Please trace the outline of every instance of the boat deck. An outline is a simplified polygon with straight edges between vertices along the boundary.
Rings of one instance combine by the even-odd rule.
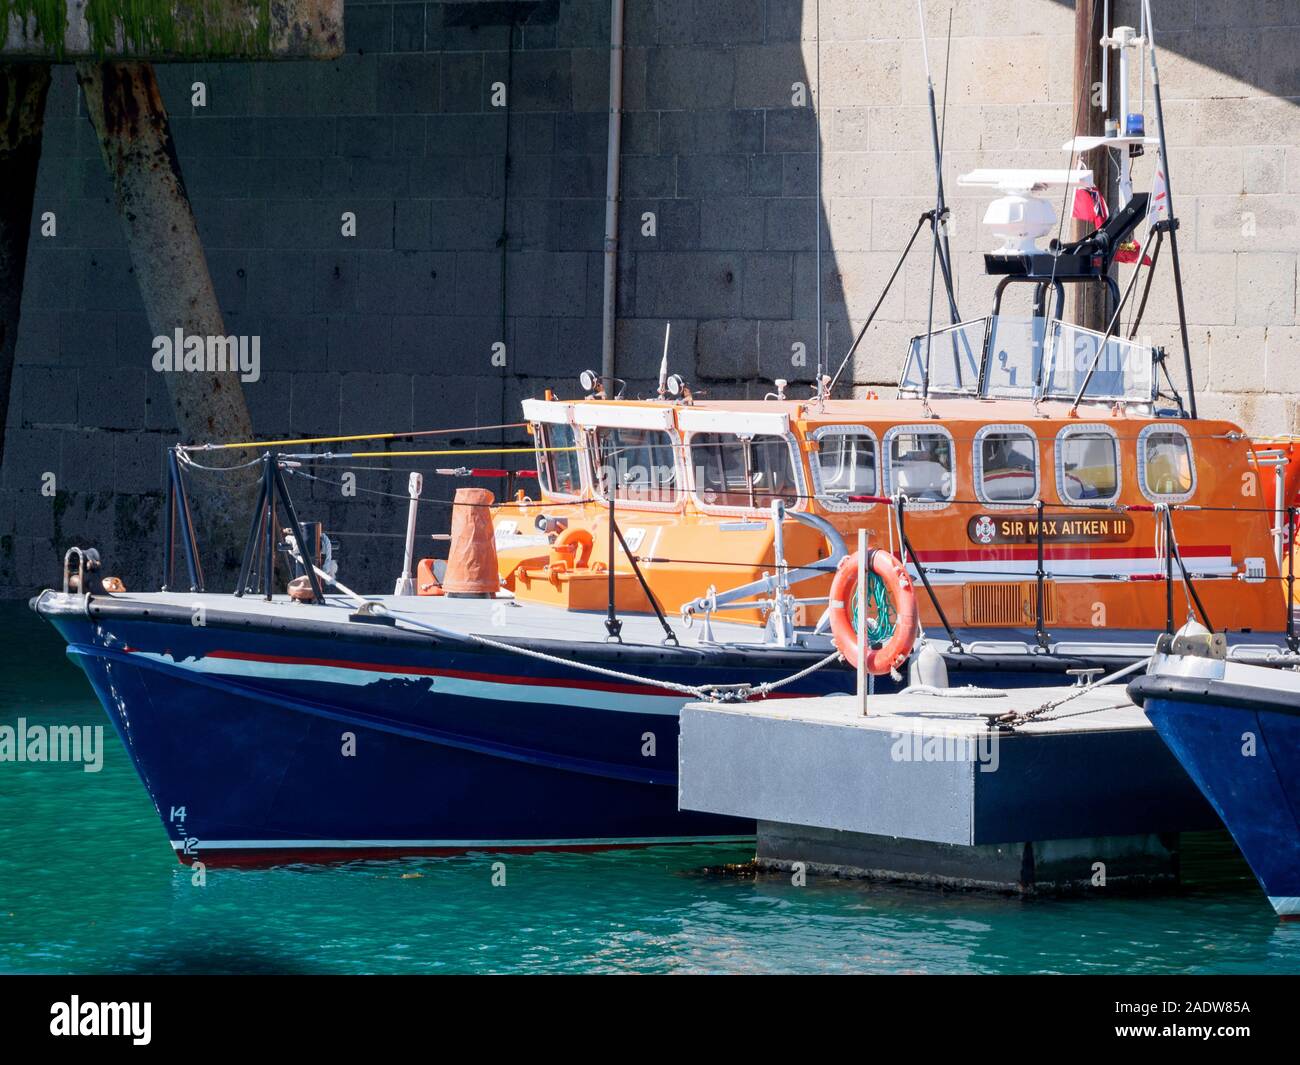
[[[441,630],[454,637],[478,634],[499,639],[587,644],[606,643],[605,613],[569,611],[504,595],[491,599],[380,595],[364,597],[381,605],[396,618],[397,628],[415,633]],[[962,652],[954,655],[943,629],[930,629],[925,635],[951,660],[979,670],[981,661],[1007,666],[1018,660],[1041,667],[1054,658],[1115,665],[1151,655],[1158,634],[1116,629],[1090,631],[1062,630],[1049,642],[1047,655],[1037,646],[1031,629],[990,628],[960,630]],[[229,593],[145,592],[93,596],[92,601],[107,612],[161,606],[188,613],[201,606],[213,621],[224,618],[243,623],[252,618],[280,621],[355,625],[356,600],[342,595],[327,595],[323,604],[304,604],[279,594],[269,600],[253,594],[237,597]],[[799,646],[782,649],[763,644],[763,629],[714,617],[709,627],[699,618],[688,628],[676,613],[666,610],[668,623],[683,648],[723,646],[782,651],[798,656],[825,655],[833,649],[829,634],[799,633]],[[1228,633],[1229,658],[1245,661],[1270,660],[1285,652],[1285,638],[1269,633]],[[653,615],[621,614],[623,644],[655,648],[665,643],[664,631]],[[48,591],[38,598],[42,613],[82,614],[85,606],[81,597]],[[704,637],[711,628],[712,642]]]
[[[460,636],[472,633],[498,639],[562,641],[572,643],[605,642],[604,614],[564,611],[542,604],[525,603],[506,596],[490,599],[390,595],[365,598],[378,603],[395,617],[397,627],[413,632],[429,632],[429,626]],[[229,593],[150,592],[93,596],[94,603],[150,608],[166,607],[191,613],[201,606],[211,620],[231,617],[348,624],[357,610],[356,601],[340,595],[327,595],[323,604],[303,604],[280,594],[269,600],[253,595],[237,597]],[[653,615],[620,615],[624,643],[658,646],[666,639],[662,628]],[[753,645],[761,642],[762,630],[754,626],[714,620],[712,628],[716,643]],[[683,647],[702,646],[705,627],[699,622],[688,628],[671,615],[668,622]],[[82,613],[82,598],[47,592],[41,604],[50,612]],[[811,645],[824,653],[830,650],[829,638],[818,637]]]

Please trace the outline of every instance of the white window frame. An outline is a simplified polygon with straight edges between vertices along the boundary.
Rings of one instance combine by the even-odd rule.
[[[1042,464],[1041,442],[1030,426],[1016,423],[986,425],[979,429],[973,438],[972,451],[973,480],[976,498],[987,508],[1008,509],[1023,509],[1028,506],[1033,506],[1041,497],[1041,468]],[[984,439],[991,435],[1026,435],[1034,442],[1034,493],[1030,499],[1021,501],[991,500],[984,489],[984,469],[982,446]]]
[[[872,440],[874,447],[874,471],[877,489],[871,494],[882,495],[881,447],[878,435],[868,426],[857,424],[819,426],[810,436],[816,452],[808,455],[814,495],[818,504],[829,512],[861,512],[880,505],[875,503],[853,503],[836,501],[824,495],[821,480],[820,443],[823,438],[830,436],[866,436]]]
[[[689,456],[695,436],[707,434],[722,434],[740,437],[777,436],[785,440],[791,457],[798,497],[793,507],[787,506],[788,510],[806,510],[808,490],[801,452],[796,437],[789,430],[779,433],[755,431],[737,431],[735,427],[699,429],[686,433],[682,456],[688,470],[690,495],[696,506],[704,513],[724,515],[770,515],[770,506],[757,507],[722,505],[704,501],[694,480],[695,467]]]
[[[586,426],[586,444],[589,456],[585,475],[591,479],[591,496],[597,502],[608,507],[609,501],[603,494],[601,479],[597,474],[600,450],[596,435],[601,429],[645,428],[651,431],[666,432],[671,442],[678,495],[676,501],[632,500],[618,497],[615,504],[616,512],[624,509],[669,512],[681,511],[689,494],[689,487],[683,465],[683,448],[680,434],[672,426],[650,425],[601,425]]]
[[[1112,427],[1098,423],[1083,423],[1064,427],[1056,435],[1054,449],[1054,463],[1058,498],[1063,506],[1084,507],[1100,506],[1118,501],[1121,497],[1123,489],[1123,462],[1118,434]],[[1073,500],[1064,490],[1065,480],[1064,462],[1062,442],[1076,435],[1108,435],[1113,440],[1116,466],[1115,491],[1111,497],[1080,501]]]
[[[573,431],[577,453],[580,490],[576,495],[552,490],[546,483],[547,477],[543,472],[549,452],[537,450],[538,482],[540,493],[550,500],[558,502],[578,502],[591,491],[590,484],[589,462],[586,455],[586,441],[584,432],[569,420],[533,421],[534,438],[537,442],[536,447],[541,448],[551,446],[546,432],[553,426],[566,426]]]
[[[1140,490],[1145,498],[1155,503],[1173,503],[1184,502],[1192,498],[1197,488],[1197,476],[1196,457],[1191,438],[1184,426],[1176,423],[1163,423],[1156,422],[1148,425],[1139,432],[1137,443],[1137,474]],[[1182,493],[1157,493],[1149,490],[1147,479],[1146,443],[1149,436],[1157,433],[1166,433],[1182,436],[1187,447],[1191,474],[1191,485],[1189,491]]]
[[[909,496],[907,506],[909,510],[941,510],[950,507],[957,495],[958,468],[955,442],[951,432],[941,425],[929,423],[895,425],[886,431],[881,441],[882,469],[884,476],[884,494],[893,497],[897,494],[894,465],[891,455],[892,440],[900,435],[942,435],[948,439],[952,466],[951,474],[952,482],[950,493],[946,500],[940,501],[914,499]]]

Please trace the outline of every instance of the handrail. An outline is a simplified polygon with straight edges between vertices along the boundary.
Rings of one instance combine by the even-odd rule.
[[[784,569],[777,563],[778,574],[763,577],[720,593],[713,593],[695,598],[681,607],[682,617],[687,618],[700,611],[710,612],[719,608],[744,609],[754,605],[740,602],[760,594],[777,592],[781,584],[789,585],[835,572],[841,560],[849,555],[847,546],[839,532],[826,518],[804,512],[785,510],[783,516],[812,528],[822,534],[830,546],[830,554],[825,558],[791,569]]]

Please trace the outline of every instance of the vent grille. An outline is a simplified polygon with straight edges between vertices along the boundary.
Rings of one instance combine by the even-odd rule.
[[[1036,581],[1021,582],[986,582],[968,583],[963,586],[963,614],[965,625],[995,625],[1016,626],[1035,624],[1037,587]],[[1050,625],[1056,623],[1056,599],[1054,581],[1044,581],[1044,623]]]

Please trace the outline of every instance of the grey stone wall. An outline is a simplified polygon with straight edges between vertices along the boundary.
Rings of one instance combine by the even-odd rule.
[[[228,333],[261,336],[262,380],[244,386],[258,435],[269,437],[493,425],[516,421],[519,399],[550,386],[573,395],[579,370],[600,365],[601,261],[609,57],[606,1],[400,3],[348,0],[346,57],[334,62],[176,64],[158,70]],[[918,214],[933,203],[927,119],[914,0],[822,0],[820,30],[805,0],[627,0],[617,359],[630,396],[649,390],[670,321],[672,366],[711,396],[762,395],[774,377],[809,378],[816,356],[817,226],[826,357],[834,364],[869,311]],[[163,454],[175,431],[103,166],[69,68],[58,68],[51,92],[0,494],[0,593],[18,595],[55,581],[62,552],[73,542],[97,544],[132,587],[157,583]],[[1297,430],[1296,252],[1300,241],[1300,7],[1279,0],[1224,4],[1186,0],[1157,4],[1196,353],[1209,413],[1229,412],[1260,432]],[[935,75],[941,86],[949,8],[953,11],[946,174],[955,213],[959,296],[966,316],[984,313],[989,287],[978,271],[984,197],[959,194],[954,176],[978,165],[1066,165],[1059,148],[1070,129],[1072,3],[1049,0],[927,3]],[[330,483],[295,483],[305,511],[344,536],[344,573],[361,587],[387,587],[397,569],[404,504],[365,491],[404,491],[405,475],[361,474],[354,499]],[[857,385],[894,380],[907,337],[925,326],[929,280],[929,249],[920,245],[852,368]],[[800,85],[812,100],[820,60],[823,212],[817,210],[814,110],[796,103]],[[1149,320],[1155,342],[1174,342],[1169,293],[1156,290]],[[448,499],[458,481],[431,478],[426,496]],[[427,508],[420,531],[445,529],[445,509]],[[42,212],[56,212],[57,236],[39,235]],[[522,442],[518,429],[478,436],[477,440]],[[492,106],[496,82],[508,84],[508,109]],[[342,213],[356,213],[356,237],[341,235]],[[207,106],[191,107],[193,83],[206,84]],[[41,494],[43,473],[56,476],[55,497]],[[806,346],[807,366],[792,364],[793,344]],[[506,344],[506,367],[491,362],[496,342]],[[1255,216],[1254,236],[1242,236],[1243,213]]]

